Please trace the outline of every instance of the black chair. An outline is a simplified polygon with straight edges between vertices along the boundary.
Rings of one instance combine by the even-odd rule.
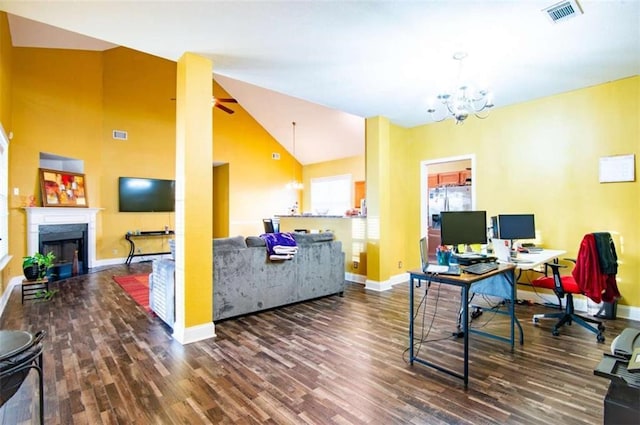
[[[263,219],[264,229],[265,233],[275,233],[274,224],[272,219]]]
[[[0,360],[0,407],[2,407],[18,390],[28,375],[31,369],[35,369],[38,373],[39,383],[39,411],[40,423],[44,425],[44,395],[43,372],[43,364],[42,353],[43,347],[42,340],[46,335],[46,331],[39,331],[34,336],[31,342],[20,351]]]
[[[264,229],[265,233],[279,233],[280,231],[280,223],[278,218],[270,218],[266,219],[263,219]]]

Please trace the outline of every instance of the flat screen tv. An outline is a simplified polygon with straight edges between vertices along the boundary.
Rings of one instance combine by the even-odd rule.
[[[119,212],[173,212],[175,209],[175,180],[131,177],[119,177]]]

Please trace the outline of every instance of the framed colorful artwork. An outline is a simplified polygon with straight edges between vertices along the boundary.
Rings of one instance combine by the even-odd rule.
[[[40,168],[40,184],[43,207],[88,207],[86,191],[86,183],[84,174],[77,173],[66,171],[52,170]]]

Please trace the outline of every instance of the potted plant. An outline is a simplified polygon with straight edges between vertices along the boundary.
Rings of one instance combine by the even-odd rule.
[[[23,257],[23,270],[25,277],[29,280],[35,280],[42,279],[46,276],[48,269],[54,265],[55,256],[53,252],[51,252],[44,254],[37,252],[30,256]]]

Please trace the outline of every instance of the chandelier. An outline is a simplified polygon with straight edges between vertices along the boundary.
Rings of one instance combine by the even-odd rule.
[[[295,164],[296,142],[296,121],[292,122],[293,140],[293,158],[292,165],[293,171],[292,176],[293,174],[293,179],[286,185],[287,189],[292,190],[302,190],[304,186],[302,182],[298,182],[295,176]]]
[[[489,114],[489,109],[494,106],[492,94],[485,88],[480,88],[470,82],[462,80],[462,67],[463,61],[467,56],[467,52],[458,52],[453,55],[453,59],[458,61],[458,75],[456,87],[452,90],[438,94],[436,98],[437,102],[432,101],[427,111],[433,120],[439,122],[449,117],[453,117],[456,121],[456,124],[462,124],[470,114],[482,119],[486,118]],[[486,112],[481,114],[482,110]]]

